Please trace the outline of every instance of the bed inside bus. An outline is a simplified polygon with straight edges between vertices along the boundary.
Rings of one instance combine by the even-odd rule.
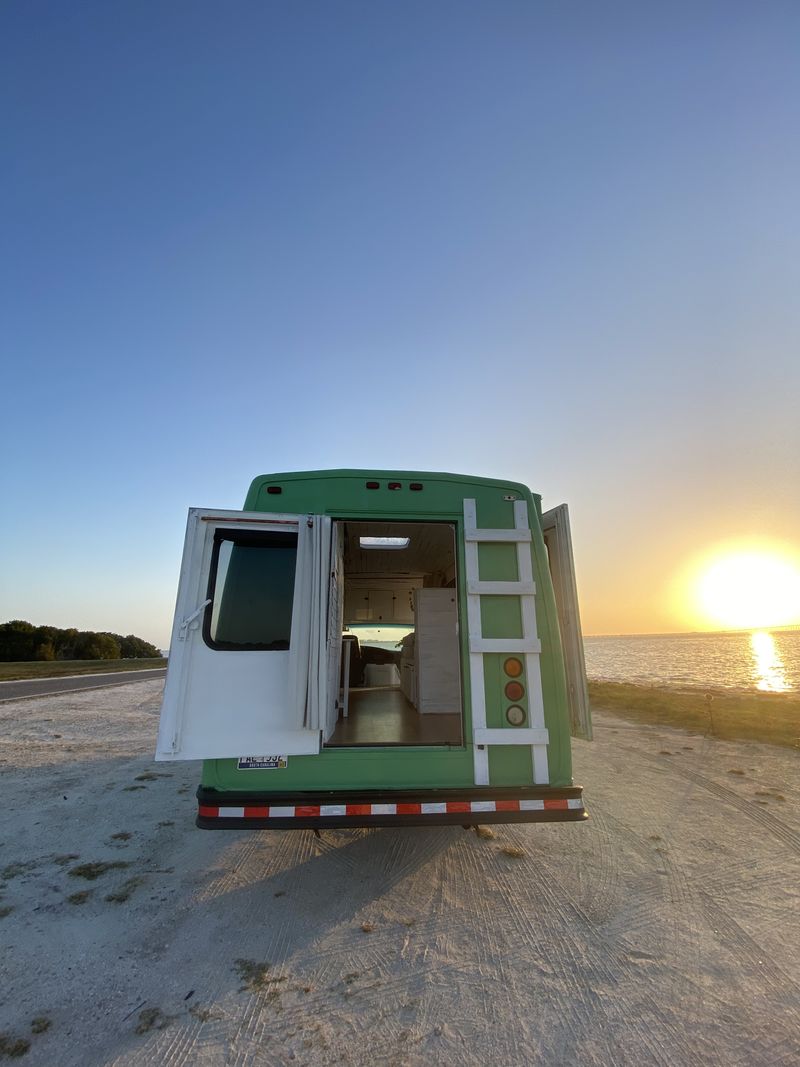
[[[343,632],[339,682],[338,719],[326,747],[462,745],[463,741],[463,712],[461,691],[455,532],[452,523],[365,521],[343,521]]]

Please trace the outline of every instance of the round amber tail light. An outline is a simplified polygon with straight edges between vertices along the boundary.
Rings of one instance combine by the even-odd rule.
[[[517,657],[510,657],[504,663],[503,668],[508,677],[517,678],[523,673],[523,664]]]
[[[525,691],[523,685],[516,681],[511,681],[506,684],[504,692],[507,698],[512,701],[519,701],[524,695]]]

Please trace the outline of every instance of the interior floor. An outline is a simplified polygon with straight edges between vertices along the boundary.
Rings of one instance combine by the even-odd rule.
[[[462,741],[460,714],[435,714],[421,715],[405,697],[400,687],[350,689],[348,719],[340,718],[326,747],[349,747],[357,745],[393,746],[424,745],[460,745]]]

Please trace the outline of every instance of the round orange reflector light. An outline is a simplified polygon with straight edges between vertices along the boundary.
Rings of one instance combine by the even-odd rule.
[[[505,687],[505,694],[508,699],[514,701],[520,700],[524,695],[525,691],[523,685],[516,681],[509,681]]]
[[[518,705],[511,705],[506,711],[506,718],[510,725],[515,726],[520,726],[525,722],[526,716],[524,709]]]
[[[513,678],[517,678],[523,673],[523,665],[521,661],[514,657],[510,657],[504,663],[504,670],[507,675]]]

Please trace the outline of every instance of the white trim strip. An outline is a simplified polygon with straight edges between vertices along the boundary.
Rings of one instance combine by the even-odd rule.
[[[482,654],[470,651],[469,661],[472,720],[473,729],[486,727],[485,684],[484,663]],[[471,648],[473,640],[480,640],[482,632],[479,595],[468,593],[467,606],[468,640]],[[475,745],[473,751],[474,781],[476,785],[489,785],[488,751]],[[467,584],[479,582],[479,563],[478,544],[468,540],[465,544],[465,564]],[[463,501],[465,527],[476,527],[476,500],[468,498]]]
[[[540,745],[534,745],[532,748],[532,756],[534,784],[549,784],[549,779],[548,751],[546,746]]]
[[[541,662],[538,654],[525,653],[525,666],[527,681],[529,717],[532,727],[545,731],[545,724],[541,670]],[[546,744],[533,742],[531,751],[534,784],[547,784],[549,780],[549,770],[548,751]],[[525,639],[537,641],[541,647],[538,637],[536,613],[536,603],[534,597],[522,596],[521,601],[523,632]],[[533,580],[533,557],[532,548],[518,543],[517,550],[518,578],[522,581]],[[515,524],[517,528],[523,529],[529,526],[526,501],[515,501],[514,506]]]
[[[474,780],[476,785],[489,785],[489,772],[488,749],[485,747],[481,748],[476,745],[473,749]]]

